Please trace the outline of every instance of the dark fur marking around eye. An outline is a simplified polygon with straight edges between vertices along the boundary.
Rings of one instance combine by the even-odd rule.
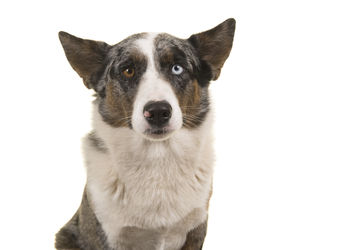
[[[187,40],[178,39],[167,34],[161,34],[156,38],[155,45],[156,49],[155,54],[156,65],[163,78],[171,84],[178,99],[183,116],[183,126],[187,128],[194,128],[199,126],[204,121],[205,117],[209,110],[208,86],[212,76],[212,72],[210,66],[204,61],[200,60],[195,49],[193,47]],[[179,75],[172,74],[171,67],[175,64],[180,64],[185,70]]]
[[[121,60],[115,61],[111,67],[110,74],[111,81],[117,82],[126,94],[130,89],[135,88],[138,84],[147,67],[147,60],[144,55],[137,51],[131,51],[125,53]],[[129,78],[125,76],[126,75],[122,73],[129,68],[133,68],[134,72],[133,76]]]
[[[173,85],[173,87],[180,90],[185,88],[186,84],[190,83],[193,78],[194,74],[194,70],[197,64],[198,64],[197,59],[194,55],[190,44],[185,41],[171,36],[167,34],[159,34],[155,41],[155,56],[156,66],[159,72],[161,72],[162,76]],[[173,65],[178,64],[183,67],[184,71],[178,75],[174,75],[171,70]]]
[[[99,112],[105,122],[114,127],[132,127],[131,120],[134,100],[138,85],[147,67],[147,59],[141,51],[137,50],[134,45],[134,41],[140,38],[142,38],[143,34],[138,34],[123,41],[113,47],[109,56],[112,58],[107,72],[103,95],[100,94],[97,100],[99,108]],[[135,71],[133,76],[130,78],[125,77],[122,72],[129,67],[133,67]]]

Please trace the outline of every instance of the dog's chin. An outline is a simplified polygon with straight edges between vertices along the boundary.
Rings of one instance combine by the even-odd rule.
[[[149,128],[144,131],[143,136],[147,139],[151,141],[162,141],[166,140],[170,138],[174,131],[168,128]]]

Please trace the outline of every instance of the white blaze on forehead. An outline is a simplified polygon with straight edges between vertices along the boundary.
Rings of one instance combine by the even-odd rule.
[[[147,63],[147,71],[156,71],[155,67],[154,54],[154,43],[155,39],[158,35],[158,33],[148,33],[147,32],[146,37],[140,39],[135,42],[136,45],[140,51],[142,53],[146,56],[148,60]]]
[[[138,89],[134,103],[132,118],[132,125],[135,131],[143,133],[150,127],[143,115],[143,110],[146,103],[150,101],[166,101],[172,106],[172,116],[169,122],[169,130],[179,130],[182,126],[182,115],[178,100],[170,83],[162,78],[160,74],[157,70],[154,56],[155,48],[154,44],[157,33],[150,33],[145,36],[147,37],[137,40],[135,44],[143,55],[145,55],[147,59],[147,67],[146,71],[142,77],[138,87]]]

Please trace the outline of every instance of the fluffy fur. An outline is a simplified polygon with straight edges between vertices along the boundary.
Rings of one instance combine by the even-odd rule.
[[[213,153],[210,130],[211,122],[209,118],[201,128],[195,131],[184,129],[176,133],[165,142],[146,141],[135,132],[127,128],[117,129],[106,125],[95,110],[94,128],[100,133],[96,134],[105,141],[109,153],[104,153],[95,149],[90,143],[84,143],[84,147],[87,169],[87,188],[92,198],[96,214],[112,246],[116,243],[120,230],[126,226],[154,229],[165,228],[171,232],[169,237],[176,242],[175,247],[170,247],[172,242],[166,241],[169,247],[163,249],[179,249],[186,239],[186,233],[206,220],[207,213],[206,209],[210,193],[212,174]],[[194,216],[188,215],[196,209]],[[185,227],[181,231],[178,226]],[[188,219],[192,223],[185,223]]]

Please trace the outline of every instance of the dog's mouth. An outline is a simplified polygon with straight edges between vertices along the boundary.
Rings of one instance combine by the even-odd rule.
[[[172,130],[168,128],[170,127],[166,127],[160,128],[157,127],[153,128],[149,128],[144,131],[144,135],[148,138],[152,140],[163,140],[168,138],[172,132]]]

